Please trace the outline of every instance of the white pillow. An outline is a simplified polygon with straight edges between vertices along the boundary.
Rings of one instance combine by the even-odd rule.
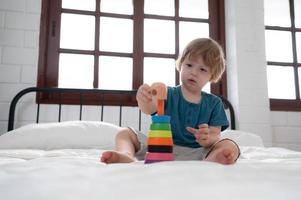
[[[6,133],[0,136],[0,149],[41,149],[45,150],[54,149],[88,149],[92,148],[103,149],[112,149],[114,146],[115,136],[119,129],[121,128],[115,125],[103,122],[83,121],[66,121],[68,122],[52,123],[48,123],[32,124],[24,126]]]
[[[264,147],[263,142],[261,137],[253,133],[246,132],[238,130],[226,130],[222,132],[222,138],[228,138],[233,140],[240,146],[251,146]]]

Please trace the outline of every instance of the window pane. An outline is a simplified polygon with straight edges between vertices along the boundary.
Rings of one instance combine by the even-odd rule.
[[[284,99],[295,99],[295,89],[294,76],[294,72],[293,67],[270,66],[269,66],[267,68],[268,92],[269,98]]]
[[[196,38],[205,37],[209,37],[209,24],[205,23],[186,22],[180,22],[179,26],[180,42],[179,40],[180,46],[180,53],[190,41]]]
[[[301,9],[301,2],[300,0],[296,0],[294,1],[295,13],[295,25],[296,27],[301,28],[301,11],[300,13]]]
[[[299,32],[297,33],[296,34],[296,41],[297,51],[297,55],[298,63],[301,63],[301,33]]]
[[[131,58],[118,57],[106,56],[100,56],[99,59],[99,88],[102,89],[123,90],[132,90],[133,66],[132,68],[133,63]]]
[[[175,72],[176,70],[175,65],[175,61],[174,59],[156,58],[144,58],[144,83],[151,84],[155,82],[162,82],[169,86],[175,86]]]
[[[125,52],[129,53],[133,52],[133,21],[129,19],[122,19],[105,17],[101,17],[100,20],[100,50],[105,51],[121,52]]]
[[[144,24],[144,51],[146,52],[161,53],[169,53],[174,54],[175,52],[175,21],[161,20],[145,19]]]
[[[101,6],[100,4],[101,10],[101,12],[115,13],[122,14],[126,14],[130,15],[133,14],[133,7],[132,0],[101,0]]]
[[[209,14],[208,11],[208,0],[180,0],[180,5],[179,15],[182,17],[201,18],[208,19]]]
[[[95,18],[92,16],[81,15],[73,14],[67,14],[63,13],[61,17],[61,31],[60,48],[76,49],[89,50],[94,50],[95,25]]]
[[[173,16],[175,15],[174,6],[174,0],[145,0],[144,5],[144,12],[147,14],[163,15],[168,16]]]
[[[62,53],[61,55],[60,53],[59,64],[59,78],[58,85],[59,87],[68,88],[93,88],[94,57],[90,55],[68,54]]]
[[[292,62],[293,60],[292,49],[292,45],[291,32],[283,31],[276,31],[266,30],[265,33],[266,46],[266,50],[267,60],[269,61],[288,62]]]
[[[96,8],[95,3],[97,1],[93,0],[62,0],[62,8],[72,9],[81,10],[95,11],[95,6]]]
[[[276,26],[283,26],[287,27],[291,26],[290,15],[289,5],[289,1],[287,0],[264,0],[265,21],[265,25]]]

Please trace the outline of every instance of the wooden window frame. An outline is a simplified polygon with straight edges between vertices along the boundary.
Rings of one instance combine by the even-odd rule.
[[[58,67],[59,53],[79,53],[83,54],[94,55],[94,78],[93,87],[97,89],[98,85],[98,60],[100,55],[120,56],[129,57],[133,57],[133,86],[133,90],[137,90],[139,86],[143,83],[143,61],[144,57],[172,58],[176,59],[179,53],[179,21],[192,21],[195,19],[180,17],[178,12],[179,4],[179,0],[175,0],[175,7],[176,12],[174,17],[151,15],[144,14],[144,0],[133,0],[134,6],[133,15],[125,15],[109,13],[104,13],[100,12],[100,0],[96,0],[96,11],[83,11],[61,8],[61,0],[42,0],[42,7],[40,29],[39,47],[38,74],[37,86],[42,88],[53,87],[58,87]],[[59,49],[60,23],[60,16],[62,12],[67,13],[96,15],[95,26],[95,50],[90,51],[86,50]],[[127,18],[133,19],[133,38],[133,53],[119,53],[99,51],[99,30],[100,16]],[[165,54],[149,53],[143,52],[143,34],[143,22],[145,18],[166,19],[175,20],[175,54]],[[224,0],[208,0],[209,19],[196,19],[197,22],[207,22],[209,25],[209,36],[219,42],[225,52],[225,23]],[[116,96],[116,93],[107,93],[103,98],[104,105],[114,105],[122,99],[125,106],[129,105],[137,105],[135,95],[131,95],[121,94]],[[227,97],[227,90],[226,71],[219,82],[211,85],[211,92],[215,94]],[[79,100],[75,98],[76,95],[69,94],[59,98],[61,102],[67,104],[78,104]],[[57,97],[41,95],[36,97],[39,103],[50,103],[58,101]],[[85,97],[84,104],[97,104],[96,98],[93,95]],[[179,84],[179,75],[176,71],[176,84]]]
[[[297,56],[296,37],[296,33],[299,32],[301,33],[301,28],[296,28],[295,25],[295,17],[294,0],[288,0],[289,2],[291,25],[290,27],[270,26],[265,26],[265,30],[287,31],[291,33],[292,37],[292,43],[293,61],[292,63],[282,62],[277,62],[267,61],[267,65],[283,66],[284,67],[288,66],[294,68],[295,90],[296,95],[296,99],[278,99],[270,98],[270,110],[275,111],[301,111],[300,87],[298,80],[299,80],[298,68],[300,68],[301,67],[301,63],[298,63]]]

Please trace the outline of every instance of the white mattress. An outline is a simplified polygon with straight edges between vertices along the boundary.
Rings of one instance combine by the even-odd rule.
[[[256,135],[239,131],[229,131],[224,135],[233,139],[241,146],[242,156],[235,165],[224,165],[202,161],[178,161],[155,163],[146,165],[142,162],[126,164],[115,164],[107,165],[98,161],[103,149],[112,149],[114,144],[114,135],[119,128],[111,125],[97,122],[67,122],[69,123],[32,125],[26,126],[0,136],[0,200],[7,200],[84,200],[99,200],[103,199],[114,200],[124,199],[139,200],[199,199],[222,200],[301,200],[301,153],[281,148],[264,148],[261,139]]]
[[[242,156],[236,164],[227,166],[203,161],[179,161],[155,163],[146,165],[142,162],[127,164],[115,164],[107,165],[98,161],[102,150],[75,149],[55,150],[46,151],[42,150],[0,150],[0,193],[1,199],[10,200],[24,199],[39,200],[48,200],[60,199],[64,200],[97,199],[181,199],[253,199],[273,200],[278,199],[301,199],[301,153],[278,148],[250,147],[242,147]]]

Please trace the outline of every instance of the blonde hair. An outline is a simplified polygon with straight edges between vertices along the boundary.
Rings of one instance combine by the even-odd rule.
[[[223,73],[225,69],[225,62],[224,55],[223,51],[221,47],[217,42],[212,39],[208,38],[197,38],[199,39],[192,40],[185,48],[182,53],[178,58],[176,62],[176,66],[178,71],[182,70],[181,69],[181,66],[186,57],[187,58],[194,58],[201,57],[203,60],[204,64],[210,68],[210,71],[212,76],[210,80],[210,81],[215,82],[219,80]]]

